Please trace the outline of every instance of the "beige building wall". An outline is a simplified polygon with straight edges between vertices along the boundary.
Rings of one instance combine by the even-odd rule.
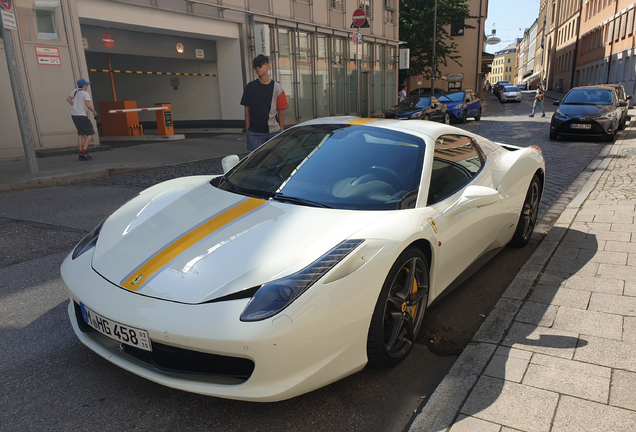
[[[471,15],[482,17],[468,22],[476,28],[470,29],[465,29],[463,36],[453,36],[452,40],[457,43],[461,66],[450,59],[447,66],[438,65],[441,75],[449,77],[449,80],[442,80],[440,75],[435,77],[435,87],[447,91],[471,89],[481,95],[485,81],[485,77],[481,70],[482,56],[484,48],[485,36],[484,27],[488,9],[488,0],[468,0],[467,4]],[[424,77],[420,86],[418,86],[417,76],[411,76],[407,87],[411,90],[421,87],[431,89],[431,80]],[[450,35],[450,27],[447,31]]]
[[[491,71],[488,78],[492,86],[493,85],[500,81],[504,80],[514,84],[517,74],[517,60],[516,45],[512,45],[494,55],[495,57],[491,66]]]

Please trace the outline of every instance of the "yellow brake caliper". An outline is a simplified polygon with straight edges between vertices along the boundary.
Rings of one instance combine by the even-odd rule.
[[[416,293],[417,291],[417,283],[415,278],[414,277],[413,286],[412,295]],[[414,305],[410,311],[412,318],[414,318],[417,306],[418,305]],[[405,301],[402,306],[402,312],[405,312],[407,305]],[[408,274],[409,273],[409,269],[405,267],[404,269],[407,273]]]

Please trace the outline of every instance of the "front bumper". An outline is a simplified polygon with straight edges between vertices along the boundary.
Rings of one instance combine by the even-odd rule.
[[[122,368],[159,384],[186,391],[225,398],[252,401],[275,401],[287,399],[319,388],[362,369],[367,362],[366,343],[370,319],[383,279],[371,272],[356,271],[340,280],[326,284],[318,283],[282,312],[269,319],[256,322],[240,322],[239,317],[249,299],[195,305],[172,302],[143,296],[113,285],[91,269],[92,250],[73,260],[68,256],[62,265],[61,271],[70,299],[68,310],[70,321],[77,336],[83,344],[102,357]],[[80,329],[83,323],[74,306],[82,302],[97,313],[114,321],[148,331],[151,342],[163,361],[152,358],[146,353],[126,347],[122,350],[118,342],[88,328]],[[193,356],[196,364],[208,361],[216,362],[217,366],[187,366],[183,356]],[[366,287],[374,291],[362,290],[358,287]]]
[[[614,134],[617,126],[615,121],[611,119],[605,119],[601,118],[582,120],[571,118],[559,118],[553,117],[551,123],[551,131],[555,132],[559,135],[577,137],[604,137]],[[572,127],[572,125],[580,125],[590,125],[590,127],[586,129]]]

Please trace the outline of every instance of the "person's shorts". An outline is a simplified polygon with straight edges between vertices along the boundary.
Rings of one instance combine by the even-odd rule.
[[[72,119],[78,132],[78,136],[90,136],[95,135],[95,131],[91,122],[87,116],[72,116]]]

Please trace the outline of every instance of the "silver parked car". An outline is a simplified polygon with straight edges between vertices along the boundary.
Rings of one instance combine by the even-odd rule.
[[[619,101],[623,102],[627,102],[632,99],[632,95],[626,95],[625,89],[624,89],[623,85],[619,84],[603,84],[606,86],[614,88],[617,94]],[[620,130],[624,129],[627,120],[629,105],[625,106],[620,106],[621,114],[620,120],[618,128]]]
[[[521,102],[521,92],[517,86],[510,84],[504,86],[503,90],[500,90],[499,94],[499,98],[501,102],[514,101]]]

